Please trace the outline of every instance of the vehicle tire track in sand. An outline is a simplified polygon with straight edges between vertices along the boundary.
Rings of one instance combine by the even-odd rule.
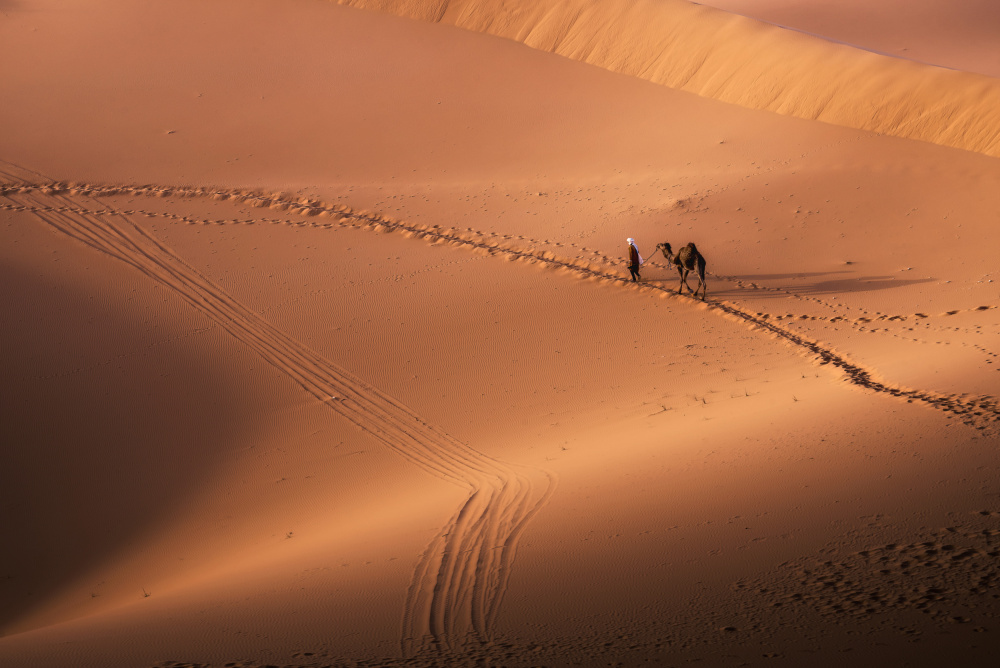
[[[523,530],[554,492],[554,478],[546,472],[515,467],[478,452],[429,423],[407,407],[276,328],[227,294],[123,214],[106,207],[88,206],[84,194],[43,188],[2,186],[0,191],[12,204],[6,209],[30,212],[55,229],[95,249],[127,263],[156,282],[165,285],[331,409],[428,473],[468,489],[468,498],[423,553],[406,596],[401,645],[405,656],[426,650],[453,649],[470,640],[489,644]]]
[[[840,370],[850,383],[872,391],[923,404],[959,418],[962,422],[979,430],[1000,431],[1000,402],[996,397],[947,394],[898,386],[878,379],[875,371],[864,367],[821,343],[777,324],[763,314],[755,314],[727,301],[700,302],[688,296],[677,295],[672,288],[650,284],[634,284],[620,273],[619,263],[595,251],[594,258],[570,258],[558,256],[551,251],[519,246],[512,238],[473,230],[408,223],[367,211],[355,211],[342,204],[331,204],[308,198],[296,198],[280,193],[267,194],[258,191],[196,187],[101,185],[53,182],[49,183],[0,183],[0,196],[36,193],[59,195],[63,193],[96,196],[210,197],[217,200],[228,200],[305,215],[333,218],[333,223],[315,223],[320,227],[343,227],[397,233],[439,244],[447,244],[506,259],[551,267],[586,279],[615,284],[635,290],[658,293],[662,297],[686,299],[750,327],[767,333],[799,350],[822,365],[830,365]]]
[[[778,320],[841,323],[861,331],[889,331],[871,329],[872,325],[878,323],[904,323],[910,320],[925,321],[930,318],[949,317],[957,314],[979,312],[996,309],[1000,306],[985,305],[971,308],[952,310],[934,315],[915,313],[905,315],[869,314],[848,317],[839,313],[840,309],[853,310],[850,306],[833,304],[813,296],[800,294],[786,287],[769,287],[746,281],[738,277],[705,272],[707,276],[734,283],[742,290],[771,293],[814,303],[833,311],[835,316],[791,313],[773,314],[758,312],[754,314],[759,318]],[[268,224],[329,228],[334,224],[323,224],[277,218],[257,217],[253,218],[203,219],[175,213],[142,209],[127,209],[119,212],[126,215],[153,218],[162,218],[191,225],[214,226]],[[527,243],[533,246],[542,246],[563,249],[573,249],[586,254],[588,260],[614,265],[618,260],[601,252],[569,242],[536,239],[523,235],[480,234],[485,237]],[[674,267],[650,259],[643,265],[672,273]],[[0,210],[18,210],[24,207],[8,204],[0,204]],[[895,335],[905,340],[923,341]],[[102,213],[100,210],[89,213]]]

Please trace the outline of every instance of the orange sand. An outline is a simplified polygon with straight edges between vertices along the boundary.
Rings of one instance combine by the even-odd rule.
[[[0,666],[638,665],[784,663],[792,665],[985,665],[995,655],[997,558],[1000,311],[995,254],[1000,192],[995,70],[980,54],[976,3],[921,2],[922,16],[954,19],[915,62],[889,57],[896,34],[922,36],[934,26],[878,10],[883,22],[851,34],[848,0],[796,13],[764,0],[715,5],[801,32],[682,2],[417,2],[238,1],[22,0],[0,4],[0,250],[5,464],[0,473],[7,538],[0,562]],[[677,274],[655,255],[633,286],[621,261],[628,235],[651,257],[656,242],[696,242],[708,261],[708,300],[676,295]]]
[[[928,64],[995,77],[1000,76],[1000,51],[996,47],[996,37],[1000,28],[1000,6],[990,0],[956,0],[949,2],[934,0],[883,0],[876,3],[865,0],[823,0],[819,2],[789,2],[782,0],[712,0],[703,4],[884,54]]]

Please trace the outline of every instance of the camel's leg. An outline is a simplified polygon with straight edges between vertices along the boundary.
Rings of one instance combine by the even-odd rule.
[[[680,265],[678,265],[677,268],[680,278],[679,287],[678,285],[677,294],[682,294],[682,290],[686,273],[686,270]]]
[[[694,293],[695,291],[691,289],[691,288],[687,280],[690,269],[685,267],[683,271],[682,278],[682,282],[684,286],[686,286],[689,291],[690,292]]]
[[[695,289],[694,294],[697,295],[700,288],[702,292],[701,298],[704,302],[707,294],[707,285],[705,279],[704,271],[700,266],[697,274],[699,281],[698,287]]]

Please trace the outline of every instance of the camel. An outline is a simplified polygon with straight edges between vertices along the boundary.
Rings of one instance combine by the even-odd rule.
[[[706,262],[694,243],[689,243],[674,254],[669,243],[665,242],[656,245],[656,249],[662,252],[668,263],[676,267],[680,276],[680,282],[677,292],[681,295],[684,285],[697,297],[698,289],[692,290],[687,282],[688,273],[696,269],[699,280],[699,287],[702,291],[701,298],[704,302],[707,291],[707,286],[705,279]]]

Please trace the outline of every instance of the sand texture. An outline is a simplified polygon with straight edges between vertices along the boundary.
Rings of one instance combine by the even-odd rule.
[[[0,293],[2,356],[0,503],[7,535],[0,559],[0,666],[194,668],[369,666],[993,665],[1000,631],[1000,272],[996,258],[1000,211],[1000,82],[987,40],[996,10],[974,2],[861,3],[593,1],[21,0],[0,4]],[[706,298],[695,297],[657,244],[696,244],[706,263]],[[646,260],[634,283],[623,259],[631,236]]]
[[[712,0],[703,4],[875,52],[946,68],[1000,77],[1000,50],[996,50],[996,36],[1000,28],[1000,6],[990,0],[958,0],[947,3],[930,0],[884,0],[875,4],[864,0],[828,0],[810,3],[787,2],[783,0]]]

